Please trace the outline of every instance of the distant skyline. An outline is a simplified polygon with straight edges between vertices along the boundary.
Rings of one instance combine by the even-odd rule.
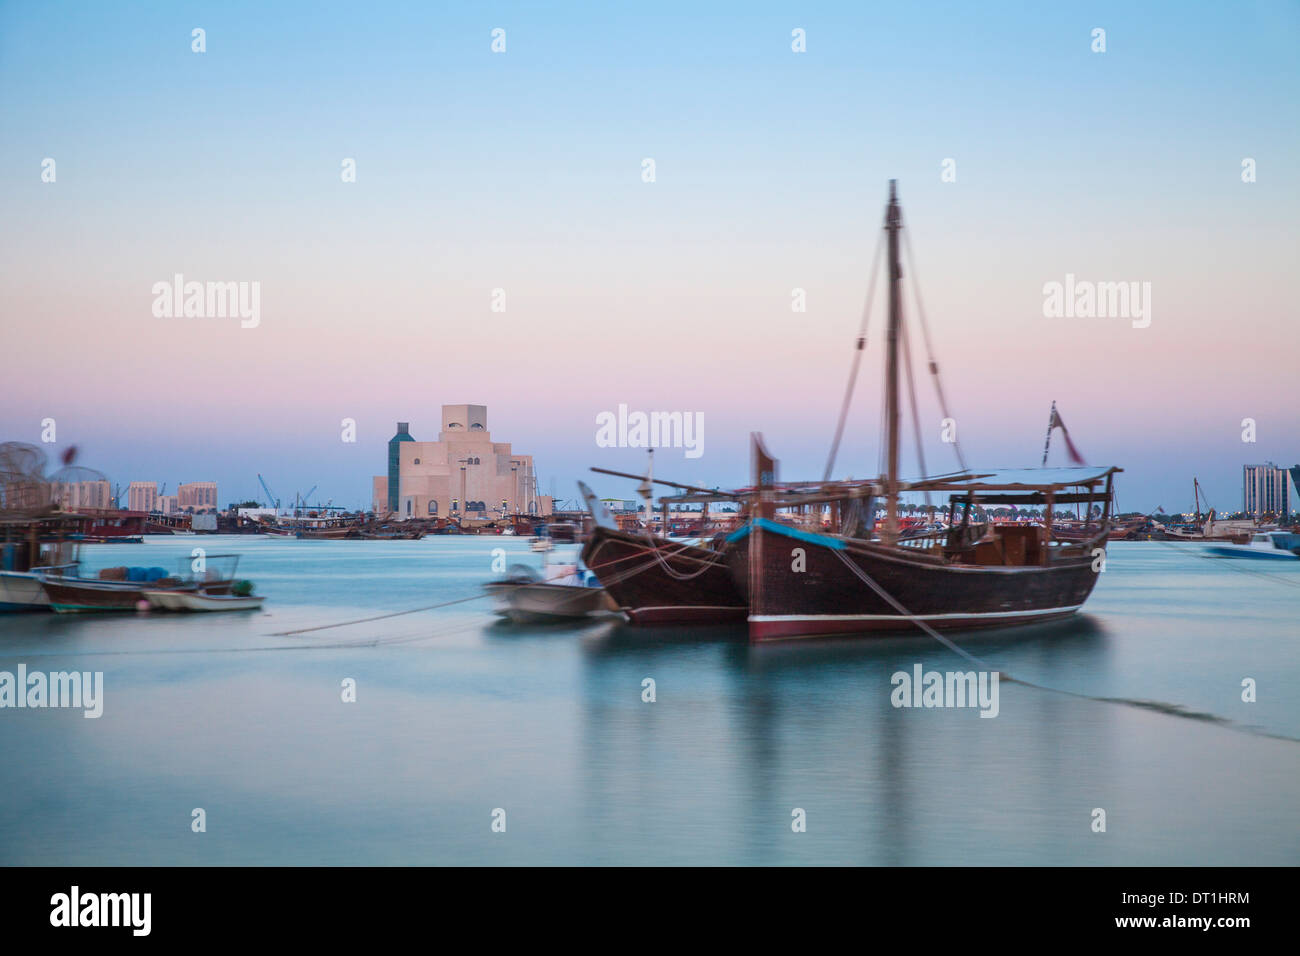
[[[1300,253],[1300,6],[1294,3],[900,7],[658,4],[651,8],[306,4],[156,4],[0,5],[0,305],[7,361],[0,393],[0,439],[40,443],[42,419],[58,423],[52,463],[69,444],[114,482],[216,480],[222,503],[263,497],[258,472],[285,501],[317,484],[321,501],[367,506],[397,420],[432,440],[443,403],[487,404],[492,437],[536,458],[540,493],[573,499],[579,478],[604,495],[630,497],[632,484],[590,475],[589,465],[640,472],[645,452],[597,444],[597,416],[627,407],[703,415],[703,455],[657,454],[656,475],[710,486],[746,483],[748,432],[763,431],[787,478],[820,477],[840,406],[889,180],[896,177],[937,357],[967,462],[982,466],[1037,466],[1053,399],[1089,463],[1117,464],[1121,510],[1189,510],[1194,475],[1221,512],[1240,508],[1243,465],[1300,463],[1294,367],[1300,315],[1294,288]],[[883,287],[878,288],[867,353],[836,473],[877,473]],[[180,274],[190,281],[259,283],[261,319],[158,317],[152,288]],[[1068,281],[1150,283],[1150,326],[1118,318],[1044,317],[1045,286]],[[913,336],[927,462],[932,471],[955,468]],[[340,441],[342,419],[356,420],[356,443]],[[493,29],[505,30],[505,52],[492,52]],[[904,470],[917,470],[908,427]],[[791,50],[794,29],[804,30],[806,53]]]

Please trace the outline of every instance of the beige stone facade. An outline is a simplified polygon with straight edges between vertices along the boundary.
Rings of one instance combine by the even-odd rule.
[[[158,511],[158,482],[138,481],[131,481],[128,488],[128,509],[132,511],[149,512]]]
[[[177,506],[180,511],[200,512],[217,510],[217,486],[215,482],[191,482],[179,484],[177,491]]]
[[[488,517],[504,513],[541,514],[532,456],[514,452],[509,443],[494,442],[488,429],[486,405],[443,405],[441,431],[437,441],[396,440],[390,443],[390,454],[395,448],[398,462],[397,517],[401,519],[457,516]],[[374,477],[372,510],[381,515],[390,514],[389,476]],[[399,436],[406,432],[399,425]]]

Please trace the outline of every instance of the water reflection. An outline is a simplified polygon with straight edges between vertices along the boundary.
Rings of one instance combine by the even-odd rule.
[[[790,861],[789,824],[793,807],[802,807],[811,820],[806,844],[833,850],[835,862],[895,865],[921,862],[933,849],[935,814],[955,802],[964,814],[981,815],[1002,799],[1042,806],[1058,796],[1079,765],[1063,763],[1069,743],[1070,699],[1003,683],[1001,719],[985,721],[975,713],[903,712],[890,704],[891,674],[919,663],[925,670],[966,671],[978,668],[927,636],[892,636],[749,645],[743,628],[648,628],[611,623],[583,630],[581,768],[586,812],[612,830],[636,818],[648,839],[670,839],[652,826],[657,816],[703,813],[716,821],[694,848],[710,860],[755,864]],[[1041,684],[1075,669],[1104,672],[1111,637],[1100,618],[1080,616],[1068,621],[1021,628],[950,635],[957,645],[1007,673],[1029,672]],[[656,680],[657,703],[649,706],[630,696],[647,676]],[[720,805],[732,811],[719,821]]]

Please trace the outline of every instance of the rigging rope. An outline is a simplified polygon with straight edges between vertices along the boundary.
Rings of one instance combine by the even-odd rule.
[[[904,363],[906,367],[908,388],[914,433],[921,478],[927,477],[928,473],[925,462],[924,449],[922,438],[910,352],[910,343],[906,324],[900,321],[904,358]],[[927,511],[932,507],[931,494],[927,487],[924,493],[924,498]]]
[[[851,402],[863,354],[865,350],[870,314],[878,271],[878,266],[885,233],[882,231],[872,261],[868,291],[864,306],[860,328],[856,341],[854,355],[837,426],[822,481],[829,481],[833,470]]]
[[[934,383],[941,410],[945,419],[952,419],[948,409],[937,362],[935,358],[920,290],[920,284],[914,256],[910,243],[910,230],[903,228],[902,233],[912,280],[911,285],[919,316],[926,348],[929,367]],[[962,472],[968,470],[955,433],[952,442],[955,454]]]

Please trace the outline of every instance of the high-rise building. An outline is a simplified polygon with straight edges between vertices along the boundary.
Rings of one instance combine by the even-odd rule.
[[[373,478],[373,509],[378,513],[395,513],[401,518],[423,518],[455,515],[480,517],[502,513],[543,514],[544,501],[538,498],[532,456],[515,453],[509,443],[493,442],[487,427],[487,408],[480,405],[443,405],[442,428],[437,442],[419,442],[410,436],[408,423],[398,423],[397,433],[389,443],[389,475]]]
[[[138,481],[131,481],[128,488],[128,509],[132,511],[149,512],[154,512],[158,510],[158,486],[156,482]]]
[[[1270,462],[1265,464],[1245,465],[1243,469],[1243,511],[1255,517],[1288,515],[1291,510],[1291,472]]]
[[[188,512],[216,511],[217,507],[217,486],[214,481],[181,483],[177,488],[177,506],[179,511]]]
[[[52,499],[65,511],[74,512],[84,509],[109,509],[112,505],[112,494],[108,480],[88,480],[75,482],[52,482],[51,487]]]
[[[178,511],[178,496],[174,495],[160,495],[158,498],[158,509],[161,514],[166,515],[172,514]]]

